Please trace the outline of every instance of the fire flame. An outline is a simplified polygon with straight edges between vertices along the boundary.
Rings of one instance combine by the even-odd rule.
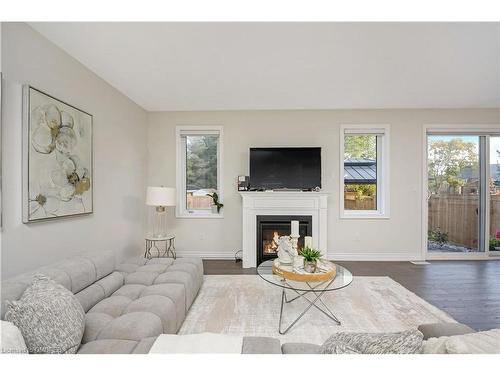
[[[272,254],[277,252],[278,247],[274,240],[274,237],[279,236],[279,233],[275,231],[273,234],[273,239],[269,240],[264,240],[263,243],[263,252],[266,254]]]

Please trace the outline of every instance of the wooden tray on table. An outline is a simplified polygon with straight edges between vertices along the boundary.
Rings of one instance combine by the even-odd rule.
[[[331,269],[327,271],[321,271],[314,273],[310,273],[294,272],[292,265],[280,265],[279,259],[275,259],[273,263],[272,270],[274,274],[284,278],[284,279],[299,282],[322,282],[331,280],[335,278],[336,274],[336,267],[334,263],[330,261],[326,260],[321,260],[321,262],[331,263]]]

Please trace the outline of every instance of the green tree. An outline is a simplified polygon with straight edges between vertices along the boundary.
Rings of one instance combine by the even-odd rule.
[[[217,189],[217,138],[213,136],[188,136],[186,142],[187,142],[186,157],[186,172],[187,186],[189,187],[209,189]]]
[[[344,151],[345,159],[353,158],[357,158],[376,159],[377,139],[375,135],[346,135],[344,143]]]
[[[472,142],[467,142],[460,138],[454,138],[448,141],[440,140],[433,141],[429,143],[428,164],[429,189],[431,193],[437,194],[445,181],[451,186],[463,186],[466,182],[460,175],[465,168],[471,168],[471,170],[477,170],[478,166],[478,162],[477,145]]]

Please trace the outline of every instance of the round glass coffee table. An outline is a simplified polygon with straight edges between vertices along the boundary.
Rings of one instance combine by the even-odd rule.
[[[327,305],[321,298],[325,293],[341,289],[348,286],[352,282],[353,277],[350,271],[336,263],[336,276],[330,280],[319,282],[300,282],[285,279],[281,276],[274,274],[272,268],[274,260],[269,260],[260,264],[257,268],[258,275],[267,282],[278,287],[282,288],[282,295],[278,330],[280,334],[286,334],[307,312],[312,307],[314,307],[337,324],[341,324],[340,320],[335,316]],[[302,297],[308,302],[307,306],[301,314],[290,324],[285,328],[282,327],[283,314],[285,304],[292,302]],[[295,296],[289,300],[287,295],[287,291],[291,292]],[[308,294],[312,294],[310,299]]]

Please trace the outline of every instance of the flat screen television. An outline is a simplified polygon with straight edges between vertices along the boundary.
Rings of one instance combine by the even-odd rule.
[[[307,147],[299,148],[290,147],[286,148],[250,148],[250,189],[264,190],[283,189],[292,189],[311,190],[317,188],[321,188],[321,147]]]

